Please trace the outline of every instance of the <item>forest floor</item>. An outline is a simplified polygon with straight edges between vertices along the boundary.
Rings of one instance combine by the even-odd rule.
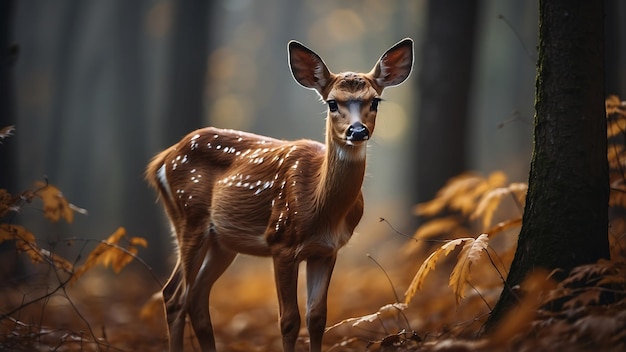
[[[482,329],[503,288],[503,283],[514,252],[526,188],[524,184],[508,182],[502,173],[495,172],[487,177],[470,173],[452,179],[433,200],[416,207],[416,215],[429,217],[408,240],[385,220],[370,222],[340,251],[329,291],[327,330],[324,339],[324,351],[552,351],[557,348],[569,351],[626,351],[626,216],[612,219],[608,235],[612,259],[575,268],[566,279],[558,283],[552,281],[549,273],[536,272],[518,287],[511,288],[519,298],[517,306],[486,335]],[[155,274],[141,259],[147,241],[140,237],[129,237],[122,227],[105,240],[63,239],[52,245],[38,239],[24,227],[10,223],[0,224],[0,351],[167,351],[167,330],[159,292],[166,278]],[[219,351],[281,351],[281,340],[278,325],[278,306],[270,259],[241,256],[214,285],[209,303]],[[41,197],[45,216],[54,222],[64,219],[71,224],[73,210],[56,187],[45,184],[16,196],[0,193],[0,218],[27,201]],[[185,351],[200,351],[188,322],[186,326]],[[302,317],[306,294],[303,264],[299,277],[299,297]],[[296,351],[307,351],[307,328],[302,324]],[[18,268],[19,275],[6,276],[11,266]],[[61,251],[76,249],[79,253],[62,256]],[[622,197],[620,205],[626,209],[626,197]]]
[[[558,313],[518,314],[520,324],[505,323],[511,327],[491,340],[477,337],[499,292],[500,288],[486,289],[469,293],[459,305],[448,286],[448,275],[432,275],[406,309],[380,308],[397,301],[390,280],[405,288],[415,270],[414,265],[409,268],[392,268],[384,274],[378,266],[364,261],[354,264],[350,258],[340,261],[330,289],[328,325],[345,322],[325,333],[325,351],[430,351],[551,350],[556,347],[583,351],[594,349],[621,351],[626,347],[626,302],[622,301],[601,305],[592,298],[582,299]],[[0,320],[0,351],[167,351],[166,325],[160,300],[151,298],[160,286],[143,265],[132,263],[118,275],[100,267],[93,269],[72,285],[61,285],[46,271],[31,275],[31,280],[16,284],[4,283],[0,289],[3,313],[10,307],[21,307],[13,314]],[[211,312],[219,351],[281,351],[281,339],[278,328],[277,303],[270,260],[261,258],[241,257],[215,285],[211,298]],[[199,351],[190,323],[186,324],[185,351]],[[298,351],[308,351],[304,323],[296,346]],[[451,265],[443,263],[438,270],[449,273]],[[46,297],[33,304],[24,303],[40,297]],[[305,292],[301,288],[300,301],[304,302]],[[42,279],[35,285],[32,278],[38,276]]]

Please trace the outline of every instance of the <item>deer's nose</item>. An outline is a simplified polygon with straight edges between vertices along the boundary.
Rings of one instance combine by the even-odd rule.
[[[365,125],[360,122],[355,122],[349,126],[346,132],[346,139],[349,141],[364,141],[369,139],[369,131]]]

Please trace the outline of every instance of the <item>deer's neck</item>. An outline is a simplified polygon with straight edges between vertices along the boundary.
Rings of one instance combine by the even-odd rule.
[[[316,195],[316,201],[320,215],[330,219],[341,219],[352,208],[360,193],[365,171],[365,145],[340,147],[333,143],[327,143],[326,154],[322,165],[321,172],[320,181],[317,186]]]

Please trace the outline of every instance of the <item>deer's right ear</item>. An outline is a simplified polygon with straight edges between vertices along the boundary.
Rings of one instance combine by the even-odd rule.
[[[321,95],[329,81],[331,74],[323,60],[315,53],[297,41],[290,41],[288,45],[289,63],[293,77],[298,83],[306,88],[315,89]]]

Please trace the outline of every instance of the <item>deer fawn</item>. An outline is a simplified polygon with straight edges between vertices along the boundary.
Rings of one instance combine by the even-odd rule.
[[[402,83],[410,74],[413,62],[413,40],[406,38],[385,52],[369,73],[331,73],[321,58],[312,51],[296,41],[288,43],[289,62],[293,76],[300,85],[315,90],[328,105],[325,144],[309,140],[285,141],[243,132],[209,127],[191,132],[179,142],[154,157],[146,171],[148,181],[159,193],[177,239],[179,260],[163,290],[171,351],[182,351],[185,319],[189,315],[197,338],[203,351],[215,351],[215,342],[207,300],[212,286],[232,262],[238,253],[272,257],[280,310],[280,327],[284,352],[294,350],[301,323],[297,299],[297,279],[299,262],[306,261],[307,289],[306,321],[310,338],[310,351],[321,351],[327,313],[327,293],[338,250],[348,241],[362,216],[364,203],[361,188],[365,172],[366,145],[374,130],[378,104],[384,88]]]

